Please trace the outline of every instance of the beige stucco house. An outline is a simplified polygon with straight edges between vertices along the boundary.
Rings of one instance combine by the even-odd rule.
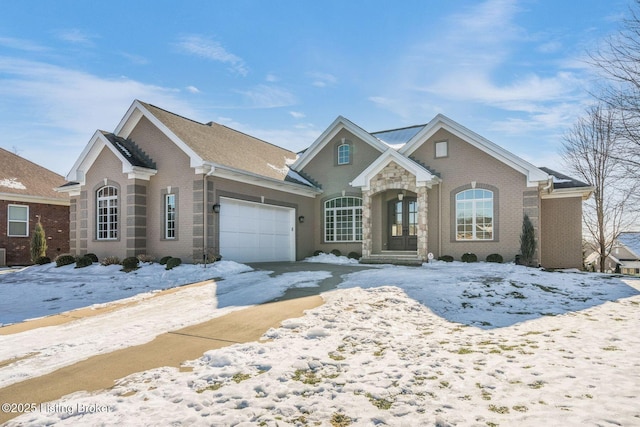
[[[547,267],[578,267],[582,265],[581,240],[582,201],[592,193],[589,186],[547,169],[537,168],[441,114],[425,125],[372,133],[339,116],[303,153],[297,154],[216,123],[198,123],[136,99],[113,133],[96,131],[69,173],[68,183],[58,189],[71,195],[71,251],[79,254],[92,252],[101,257],[145,254],[177,256],[196,263],[216,255],[243,262],[294,261],[311,255],[315,250],[357,252],[367,261],[422,262],[431,254],[459,257],[466,252],[474,252],[480,259],[497,252],[510,261],[519,253],[519,241],[524,213],[531,218],[536,228],[538,262]]]

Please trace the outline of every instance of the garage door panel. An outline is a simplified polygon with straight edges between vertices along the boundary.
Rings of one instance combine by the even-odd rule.
[[[280,261],[295,261],[294,209],[261,204],[226,198],[221,198],[220,223],[220,251],[223,258],[243,262]]]

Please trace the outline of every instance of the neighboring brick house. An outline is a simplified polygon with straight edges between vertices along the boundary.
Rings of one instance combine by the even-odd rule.
[[[127,256],[141,254],[178,256],[194,263],[212,255],[243,262],[294,261],[311,255],[315,250],[357,252],[368,262],[421,263],[431,254],[459,257],[466,252],[474,252],[480,259],[497,252],[510,262],[518,255],[523,216],[527,213],[536,227],[537,247],[536,262],[551,268],[582,266],[581,231],[582,201],[590,196],[592,188],[577,181],[560,179],[561,174],[538,168],[440,114],[426,125],[370,133],[340,116],[300,155],[215,123],[203,124],[135,100],[113,133],[97,130],[67,176],[68,183],[57,190],[70,193],[71,251],[77,254],[92,252],[101,257],[110,255]]]
[[[56,192],[55,188],[65,183],[64,177],[8,151],[0,148],[0,265],[27,265],[32,264],[30,253],[31,235],[38,221],[42,223],[47,239],[47,255],[53,260],[57,255],[69,252],[69,198],[67,194]]]

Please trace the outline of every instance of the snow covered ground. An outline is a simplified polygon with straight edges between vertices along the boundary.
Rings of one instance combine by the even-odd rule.
[[[265,425],[394,425],[479,425],[640,425],[640,300],[640,282],[605,275],[570,272],[551,273],[512,265],[436,263],[418,268],[390,266],[347,274],[339,289],[322,295],[327,303],[266,333],[262,342],[235,345],[206,353],[202,358],[187,363],[191,371],[163,368],[131,375],[110,390],[92,394],[82,392],[67,396],[38,412],[14,419],[9,425]],[[0,383],[12,383],[35,369],[44,373],[47,350],[56,361],[75,357],[62,349],[64,342],[78,335],[86,337],[72,346],[87,345],[84,355],[103,350],[88,342],[101,340],[95,329],[116,319],[96,317],[50,328],[36,338],[27,332],[0,338],[0,361],[39,350],[42,354],[0,368]],[[175,324],[194,322],[204,302],[185,289],[164,297],[143,299],[139,304],[117,311],[138,327],[120,330],[105,342],[130,344],[131,337],[152,326],[156,319],[172,317]],[[225,275],[226,279],[207,287],[206,299],[210,302],[235,293],[243,298],[277,288],[314,285],[330,273],[318,271],[272,277],[259,271],[245,271],[237,264],[238,271]],[[234,296],[229,301],[221,311],[233,309]],[[76,328],[68,336],[64,328]]]

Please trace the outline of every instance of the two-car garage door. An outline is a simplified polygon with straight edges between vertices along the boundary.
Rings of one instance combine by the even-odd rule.
[[[227,198],[220,198],[220,252],[223,259],[244,262],[289,261],[295,261],[295,209],[250,202]]]

